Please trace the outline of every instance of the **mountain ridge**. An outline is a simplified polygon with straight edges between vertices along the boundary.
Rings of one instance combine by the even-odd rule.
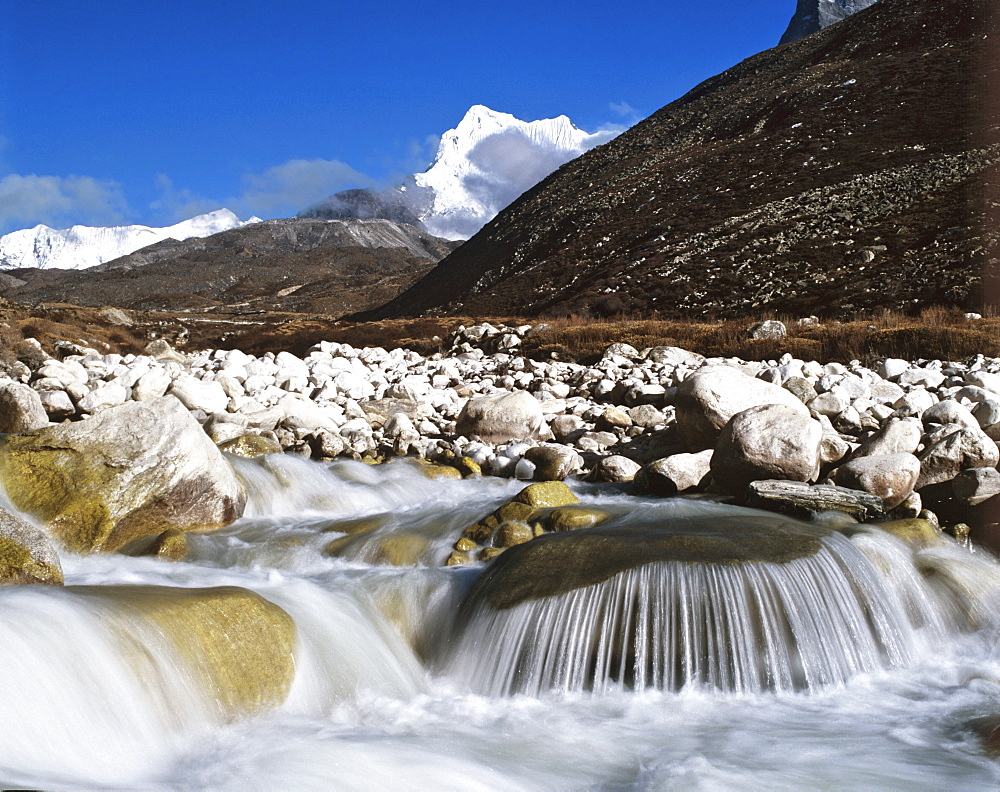
[[[826,314],[938,304],[974,309],[981,302],[985,277],[995,272],[996,229],[985,229],[984,191],[997,180],[997,108],[984,120],[986,87],[1000,79],[997,62],[988,57],[986,1],[883,0],[811,36],[761,53],[708,80],[605,145],[569,162],[522,196],[412,288],[388,305],[355,318],[372,319],[428,313],[603,313],[644,312],[724,318],[764,311]]]
[[[79,305],[190,312],[273,311],[344,314],[384,303],[426,272],[456,245],[411,227],[384,220],[339,220],[284,219],[263,221],[202,238],[165,240],[104,264],[84,270],[16,269],[0,273],[0,293],[9,300],[29,304],[70,302]]]
[[[194,217],[166,227],[134,225],[99,227],[76,225],[66,229],[56,229],[40,224],[32,228],[14,231],[0,237],[0,269],[27,268],[85,269],[120,257],[152,244],[168,239],[180,240],[204,237],[260,221],[256,216],[244,222],[228,209],[221,209]]]

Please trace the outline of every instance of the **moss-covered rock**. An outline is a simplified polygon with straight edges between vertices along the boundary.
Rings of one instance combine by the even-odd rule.
[[[40,530],[4,509],[0,508],[0,584],[39,583],[61,585],[64,581],[63,574],[57,552],[50,539]]]
[[[459,469],[450,465],[438,464],[428,462],[419,464],[418,468],[427,478],[436,479],[462,479],[462,473]]]
[[[169,641],[189,670],[191,679],[202,686],[209,699],[217,703],[223,717],[231,718],[253,714],[278,706],[287,698],[295,673],[294,652],[296,634],[295,623],[285,611],[252,591],[236,587],[190,589],[156,586],[104,586],[100,587],[69,587],[75,594],[104,600],[120,615],[122,641],[132,648],[137,664],[148,663],[156,650],[149,645],[145,625],[150,624]]]
[[[185,408],[172,396],[111,408],[86,421],[50,426],[30,433],[8,436],[0,449],[0,477],[14,506],[46,523],[51,534],[75,552],[113,551],[141,537],[157,535],[172,528],[184,531],[208,531],[221,528],[241,516],[246,500],[245,490],[228,461]]]
[[[881,522],[873,524],[873,526],[892,534],[915,548],[928,547],[939,543],[943,540],[941,534],[928,520],[917,518]]]
[[[578,506],[554,509],[548,517],[548,525],[552,531],[570,531],[593,527],[605,521],[610,515],[605,511],[598,509]]]
[[[273,453],[281,453],[283,449],[280,444],[269,438],[258,435],[243,435],[221,443],[218,446],[221,451],[246,458],[253,458]]]
[[[465,478],[477,478],[482,477],[482,473],[481,466],[471,458],[464,456],[455,461],[454,466],[462,475]]]
[[[169,529],[155,538],[145,554],[167,561],[179,561],[187,556],[189,549],[187,535],[176,529]]]
[[[535,536],[531,526],[521,522],[511,521],[503,523],[498,527],[494,536],[494,546],[503,549],[532,540]]]
[[[782,563],[814,554],[820,549],[822,537],[832,534],[831,530],[778,515],[766,515],[749,511],[744,515],[674,517],[661,524],[608,525],[568,532],[549,533],[505,550],[502,556],[496,558],[477,581],[466,602],[485,602],[494,608],[506,609],[525,601],[558,595],[603,581],[624,570],[651,563],[671,561],[728,564],[755,562]]]
[[[546,481],[527,486],[512,500],[535,507],[554,508],[578,504],[578,499],[564,482],[558,481]]]

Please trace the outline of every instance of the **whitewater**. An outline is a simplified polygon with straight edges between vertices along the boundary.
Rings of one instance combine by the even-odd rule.
[[[504,636],[458,616],[485,567],[436,567],[458,530],[508,501],[524,485],[506,479],[431,480],[405,461],[374,467],[350,461],[320,463],[282,455],[233,462],[252,494],[245,517],[221,532],[189,536],[189,557],[174,563],[114,554],[62,555],[67,587],[15,586],[0,588],[0,719],[0,783],[5,788],[198,790],[351,789],[518,790],[995,789],[1000,783],[1000,763],[985,754],[973,723],[1000,713],[1000,658],[997,611],[1000,567],[990,554],[947,543],[917,551],[886,533],[865,529],[847,537],[837,532],[824,568],[729,568],[718,577],[735,592],[774,591],[793,585],[815,600],[800,615],[828,639],[830,656],[856,665],[830,679],[736,687],[702,676],[668,683],[663,673],[641,684],[608,676],[603,685],[578,674],[547,674],[544,665],[504,669]],[[221,713],[158,633],[129,610],[136,586],[196,587],[237,586],[252,590],[289,613],[296,629],[294,681],[282,704],[255,716],[236,718]],[[634,604],[651,619],[676,584],[690,587],[671,607],[692,614],[720,607],[702,568],[647,565],[590,589],[592,602]],[[669,526],[679,519],[740,520],[747,510],[684,499],[637,499],[608,486],[573,484],[583,504],[607,509],[619,523]],[[587,609],[567,596],[548,607],[566,639],[611,628],[607,620],[587,623]],[[865,616],[848,627],[822,623],[815,608],[858,602]],[[871,647],[837,649],[844,630],[878,637]],[[530,681],[521,693],[497,681],[510,672]],[[639,585],[648,597],[613,599],[628,585]],[[556,628],[535,612],[537,636]],[[775,634],[771,643],[793,645],[798,636]],[[361,517],[377,528],[349,535]],[[124,651],[123,629],[143,652]],[[739,661],[749,669],[759,666],[752,653]],[[331,542],[337,543],[339,557],[326,555]]]

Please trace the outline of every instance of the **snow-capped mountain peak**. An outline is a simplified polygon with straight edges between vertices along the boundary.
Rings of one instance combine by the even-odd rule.
[[[576,127],[566,115],[527,122],[509,114],[493,110],[483,105],[473,105],[457,126],[443,134],[434,162],[426,172],[413,176],[414,182],[424,195],[428,205],[418,215],[430,233],[447,238],[465,238],[474,233],[523,192],[563,164],[614,136],[608,132],[588,133]]]
[[[104,263],[166,239],[182,240],[197,237],[204,237],[259,221],[256,217],[243,221],[228,209],[220,209],[181,222],[171,226],[159,228],[137,225],[109,227],[93,227],[77,225],[67,229],[53,229],[44,225],[13,232],[0,237],[0,269],[23,268],[45,268],[82,269]]]
[[[402,210],[414,217],[430,234],[451,239],[464,239],[471,236],[518,196],[565,163],[597,145],[608,141],[620,130],[589,133],[577,128],[566,115],[527,122],[482,105],[473,105],[456,126],[442,135],[434,161],[427,171],[408,178],[406,184],[377,193],[367,192],[367,199],[360,203],[356,190],[340,193],[303,212],[302,216],[335,218],[353,216],[351,207],[363,204],[364,216],[382,216],[398,220]]]

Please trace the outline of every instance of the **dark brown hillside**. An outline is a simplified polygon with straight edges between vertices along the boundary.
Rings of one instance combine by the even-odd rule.
[[[166,240],[100,266],[82,270],[8,270],[0,288],[7,299],[24,303],[69,303],[146,310],[230,312],[283,311],[339,315],[383,304],[418,279],[458,244],[439,239],[413,227],[384,220],[340,220],[290,219],[261,222],[200,239]]]
[[[884,0],[807,38],[766,51],[707,81],[609,143],[569,163],[528,192],[399,298],[367,316],[382,317],[444,312],[520,314],[647,311],[668,315],[728,317],[769,312],[830,315],[883,308],[908,310],[927,304],[946,304],[974,310],[982,304],[983,272],[996,268],[996,227],[986,228],[984,194],[1000,185],[996,107],[985,104],[986,85],[997,81],[1000,64],[986,56],[987,0]]]

